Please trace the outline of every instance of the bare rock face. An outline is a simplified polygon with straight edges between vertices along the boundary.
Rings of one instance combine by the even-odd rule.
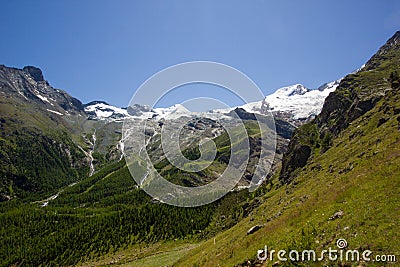
[[[39,68],[32,66],[26,66],[22,69],[7,67],[3,65],[0,65],[0,92],[2,92],[5,97],[13,99],[17,101],[34,105],[45,112],[49,112],[48,110],[54,114],[63,115],[74,115],[79,114],[85,117],[84,107],[82,103],[77,99],[71,96],[67,93],[65,91],[53,88],[44,78],[42,72]]]
[[[343,79],[340,84],[337,91],[331,93],[326,99],[322,110],[319,116],[317,116],[316,121],[317,125],[322,129],[336,135],[348,126],[350,122],[361,116],[373,108],[377,102],[381,99],[383,95],[379,93],[377,93],[366,95],[359,91],[358,93],[359,75],[355,74],[350,74]]]
[[[311,149],[309,146],[300,144],[300,143],[291,142],[289,146],[288,151],[283,158],[282,167],[280,175],[280,179],[284,182],[289,182],[292,180],[294,171],[305,166],[311,154]]]
[[[25,71],[29,73],[36,82],[44,81],[44,78],[41,69],[38,68],[33,66],[26,66],[22,69]]]

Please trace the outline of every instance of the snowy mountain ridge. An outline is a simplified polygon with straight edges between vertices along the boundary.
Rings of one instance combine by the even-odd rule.
[[[266,114],[271,111],[276,116],[284,117],[291,122],[307,120],[319,114],[322,108],[325,99],[330,93],[334,91],[339,84],[341,79],[324,84],[317,89],[309,89],[301,84],[297,84],[280,88],[270,95],[266,96],[263,100],[256,102],[248,103],[239,107],[250,113]],[[133,117],[141,120],[152,119],[158,120],[173,117],[178,117],[190,113],[182,104],[176,104],[170,107],[164,108],[152,108],[136,104],[127,108],[119,108],[102,101],[94,101],[85,105],[85,111],[89,116],[90,119],[97,120],[120,121],[127,117]],[[209,111],[212,113],[217,113],[224,115],[238,107],[223,109]]]

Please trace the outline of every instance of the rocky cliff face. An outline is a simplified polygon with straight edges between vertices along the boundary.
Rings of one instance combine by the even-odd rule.
[[[331,145],[332,139],[336,137],[356,119],[363,115],[372,109],[384,96],[393,92],[398,84],[398,72],[400,68],[400,32],[396,32],[379,50],[366,64],[360,71],[351,74],[342,79],[337,89],[329,94],[324,103],[321,113],[310,123],[298,128],[295,132],[283,160],[280,178],[282,182],[290,182],[296,175],[297,170],[305,165],[309,158],[325,152]]]
[[[13,101],[26,102],[35,105],[39,108],[55,114],[68,115],[75,115],[79,114],[84,115],[84,105],[77,99],[72,97],[64,91],[52,87],[44,78],[41,69],[31,66],[27,66],[22,69],[12,68],[0,65],[0,92],[4,98],[13,99]]]
[[[38,68],[33,66],[26,66],[22,69],[27,72],[28,72],[33,79],[37,82],[45,81],[41,69]]]

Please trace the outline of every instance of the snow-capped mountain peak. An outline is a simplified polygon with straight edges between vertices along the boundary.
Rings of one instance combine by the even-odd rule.
[[[324,102],[329,93],[333,92],[340,83],[341,79],[324,84],[317,89],[309,89],[300,84],[283,87],[277,90],[273,94],[266,96],[263,100],[256,102],[248,103],[239,107],[250,113],[257,113],[262,115],[271,112],[276,116],[277,116],[295,124],[298,124],[306,121],[320,113]],[[218,113],[228,113],[236,108],[231,108],[229,109],[217,110]]]
[[[93,101],[85,105],[85,111],[89,116],[90,119],[97,120],[117,121],[121,121],[127,117],[131,117],[143,120],[153,118],[157,119],[178,117],[191,112],[184,107],[184,106],[180,104],[176,104],[170,107],[164,108],[156,108],[152,109],[148,106],[141,105],[137,104],[131,106],[127,108],[119,108],[111,105],[103,101]]]
[[[290,121],[306,120],[319,114],[321,110],[326,97],[338,87],[340,80],[330,82],[323,85],[316,89],[309,89],[300,84],[281,88],[271,95],[266,96],[263,102],[264,106],[268,108],[270,112],[281,115]]]
[[[271,112],[283,115],[290,120],[306,120],[319,114],[320,113],[326,97],[332,92],[334,91],[339,84],[340,80],[327,83],[321,86],[317,89],[311,90],[299,84],[278,89],[275,93],[267,96],[264,100]]]
[[[153,111],[158,117],[159,118],[164,118],[167,116],[172,115],[179,116],[188,113],[190,113],[190,111],[186,109],[183,105],[179,104],[176,104],[172,106],[167,108],[154,108]]]
[[[128,116],[128,114],[127,110],[122,108],[118,108],[107,103],[103,101],[94,101],[87,104],[86,104],[84,109],[91,119],[97,119],[101,120],[108,119],[121,119],[127,116]]]
[[[279,95],[286,96],[303,95],[309,91],[310,90],[301,84],[296,84],[294,85],[280,88],[273,94]]]

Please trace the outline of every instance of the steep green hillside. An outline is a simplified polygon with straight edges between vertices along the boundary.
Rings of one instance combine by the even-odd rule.
[[[282,170],[280,176],[281,180],[285,182],[290,182],[297,174],[298,169],[304,166],[308,159],[323,153],[331,147],[333,138],[338,137],[343,129],[345,129],[356,119],[372,109],[386,94],[396,94],[399,87],[400,43],[400,32],[397,32],[393,37],[389,39],[385,45],[381,47],[377,53],[368,61],[362,70],[347,76],[341,81],[337,89],[327,97],[320,115],[312,122],[303,126],[296,130],[289,145],[289,152],[284,156]],[[397,115],[400,111],[395,108],[392,111],[388,105],[385,109],[380,119],[380,124],[384,123],[392,117]]]
[[[337,249],[336,242],[340,237],[347,240],[348,248],[362,251],[368,249],[373,252],[371,259],[377,255],[395,255],[399,261],[400,233],[400,206],[400,93],[397,73],[400,69],[399,31],[379,51],[367,64],[365,69],[344,79],[335,93],[331,94],[326,101],[322,112],[315,121],[301,127],[296,133],[290,144],[284,160],[280,177],[276,176],[266,188],[270,191],[261,198],[263,204],[232,228],[219,234],[214,238],[191,250],[187,256],[179,261],[175,266],[269,266],[273,264],[281,266],[319,266],[324,265],[335,266],[343,264],[352,265],[360,263],[329,261],[327,257],[321,262],[277,262],[276,253],[274,260],[262,262],[256,260],[257,251],[267,245],[269,250],[313,249],[319,252],[327,248]],[[250,226],[260,225],[260,229],[252,234],[247,233]],[[382,266],[382,264],[369,262],[368,266]]]
[[[0,201],[8,200],[17,197],[23,198],[27,196],[38,196],[38,194],[47,193],[78,180],[86,175],[88,170],[85,155],[76,145],[67,129],[55,114],[44,114],[34,106],[8,100],[1,98],[0,103],[1,116],[0,121]]]

